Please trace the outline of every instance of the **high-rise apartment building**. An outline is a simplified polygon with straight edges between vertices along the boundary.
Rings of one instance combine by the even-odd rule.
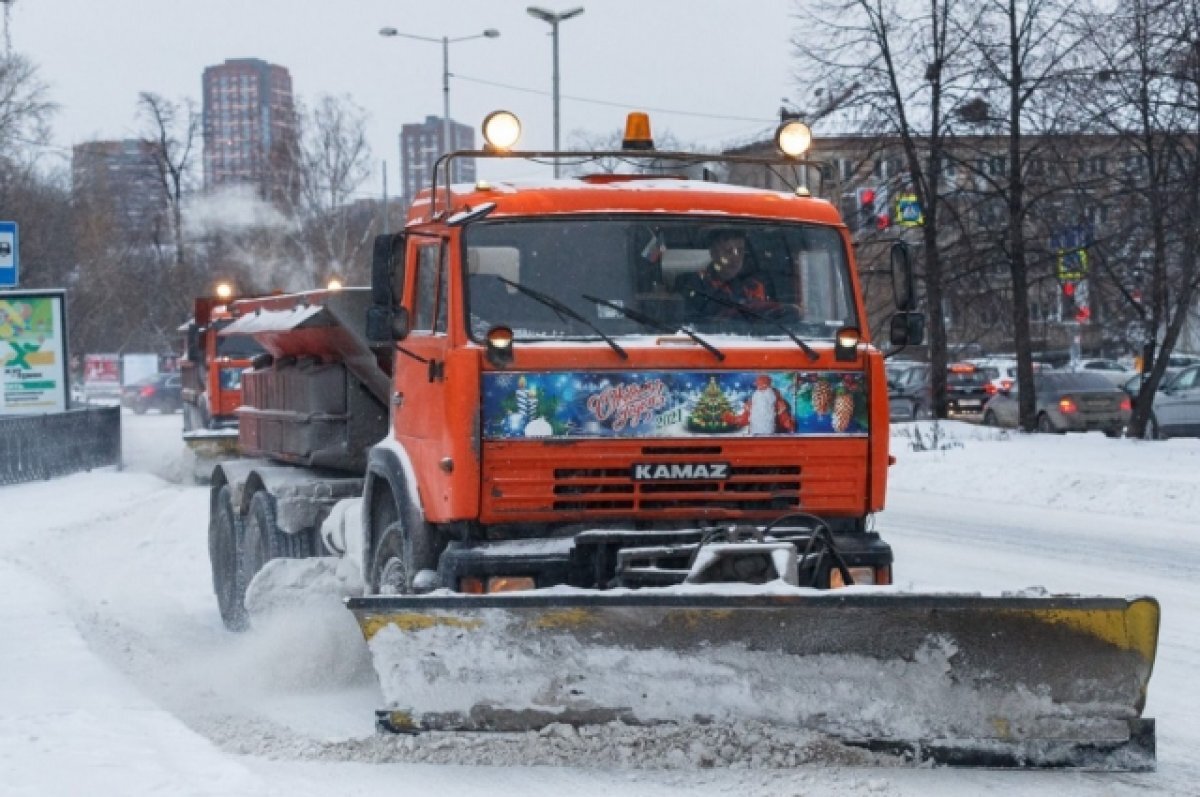
[[[137,139],[89,141],[73,146],[71,167],[73,193],[80,199],[107,207],[111,212],[116,231],[124,240],[137,239],[151,240],[165,236],[168,222],[168,206],[155,157],[154,146],[151,142]]]
[[[404,201],[409,204],[419,191],[431,186],[433,169],[438,158],[446,151],[475,149],[474,129],[469,126],[451,121],[450,126],[451,147],[443,147],[444,130],[442,117],[427,116],[423,123],[403,125],[400,137],[402,188]],[[451,183],[474,182],[476,177],[476,167],[474,159],[455,159],[452,164]]]
[[[223,64],[207,67],[203,74],[203,123],[205,188],[212,188],[233,183],[248,183],[256,186],[264,198],[279,199],[284,189],[283,177],[291,160],[292,145],[296,134],[295,111],[290,74],[286,68],[253,58],[227,59]]]

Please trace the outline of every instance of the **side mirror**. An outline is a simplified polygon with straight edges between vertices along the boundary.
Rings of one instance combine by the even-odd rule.
[[[909,312],[901,312],[893,315],[890,322],[889,337],[891,345],[898,347],[913,345],[922,345],[924,338],[925,315],[921,313]]]
[[[912,311],[915,307],[915,291],[911,255],[909,247],[901,240],[892,245],[890,253],[890,269],[892,280],[893,297],[896,308],[902,312]]]
[[[366,337],[371,344],[390,344],[405,339],[411,330],[410,316],[407,309],[402,307],[390,308],[375,305],[368,308],[366,322]]]
[[[204,359],[200,350],[199,335],[199,329],[196,323],[189,323],[186,335],[186,351],[185,355],[187,360],[194,363]]]
[[[373,248],[371,274],[371,305],[390,307],[397,303],[397,287],[403,288],[404,280],[404,234],[399,233],[375,236]]]

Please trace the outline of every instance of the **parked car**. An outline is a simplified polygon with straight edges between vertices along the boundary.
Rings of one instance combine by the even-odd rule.
[[[1099,430],[1111,437],[1117,437],[1122,434],[1131,414],[1132,402],[1124,390],[1112,384],[1101,375],[1085,371],[1044,371],[1034,376],[1035,405],[1038,431],[1048,433]],[[986,403],[983,413],[983,424],[993,426],[1018,427],[1019,413],[1017,389],[999,392]]]
[[[889,408],[889,420],[894,421],[910,421],[915,419],[913,403],[906,393],[903,386],[909,373],[916,368],[925,365],[919,361],[903,360],[889,360],[884,363],[888,386]]]
[[[1099,358],[1084,359],[1075,364],[1072,370],[1096,373],[1104,377],[1111,383],[1117,386],[1122,386],[1135,373],[1133,369],[1126,366],[1115,360]]]
[[[173,413],[182,409],[181,381],[180,375],[175,373],[160,373],[123,388],[122,403],[128,405],[136,414],[142,414],[151,409],[156,409],[163,413]]]
[[[1148,439],[1162,439],[1180,436],[1200,436],[1200,364],[1178,371],[1170,381],[1165,383],[1154,396],[1152,414],[1147,423],[1144,436]]]
[[[947,371],[946,404],[948,417],[979,417],[988,396],[987,387],[990,380],[988,371],[965,362],[949,364]],[[927,363],[917,363],[907,371],[889,392],[889,404],[894,418],[903,412],[904,402],[908,405],[907,418],[933,418],[933,403],[931,377],[931,365]]]
[[[1146,373],[1136,373],[1122,384],[1122,389],[1135,401],[1146,378]],[[1179,369],[1169,367],[1164,370],[1163,376],[1159,384],[1160,391],[1169,383],[1179,371]]]

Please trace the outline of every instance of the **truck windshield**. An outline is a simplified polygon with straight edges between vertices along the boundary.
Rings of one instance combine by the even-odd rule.
[[[717,221],[704,217],[621,216],[613,217],[536,220],[486,220],[465,228],[463,238],[470,332],[479,340],[495,324],[510,326],[518,339],[558,338],[585,339],[598,337],[596,330],[507,284],[505,280],[533,288],[574,310],[607,336],[648,335],[647,327],[608,304],[631,309],[672,329],[686,329],[702,334],[787,338],[787,330],[807,339],[832,339],[840,327],[858,324],[852,297],[847,261],[841,235],[833,228],[776,221]]]

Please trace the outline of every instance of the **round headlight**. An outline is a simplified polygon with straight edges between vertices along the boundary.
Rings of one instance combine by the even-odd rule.
[[[778,129],[776,135],[776,142],[779,149],[786,157],[799,158],[805,154],[813,141],[811,131],[807,125],[795,120],[783,123]]]
[[[217,298],[224,301],[230,299],[233,295],[233,288],[231,284],[227,282],[220,282],[215,287],[215,293]]]
[[[342,289],[343,285],[342,280],[337,277],[331,277],[327,283],[327,289],[332,291],[336,291]]]
[[[508,151],[516,144],[520,136],[521,126],[519,119],[513,113],[501,110],[493,112],[486,117],[483,123],[482,130],[483,136],[489,147],[499,151]]]

